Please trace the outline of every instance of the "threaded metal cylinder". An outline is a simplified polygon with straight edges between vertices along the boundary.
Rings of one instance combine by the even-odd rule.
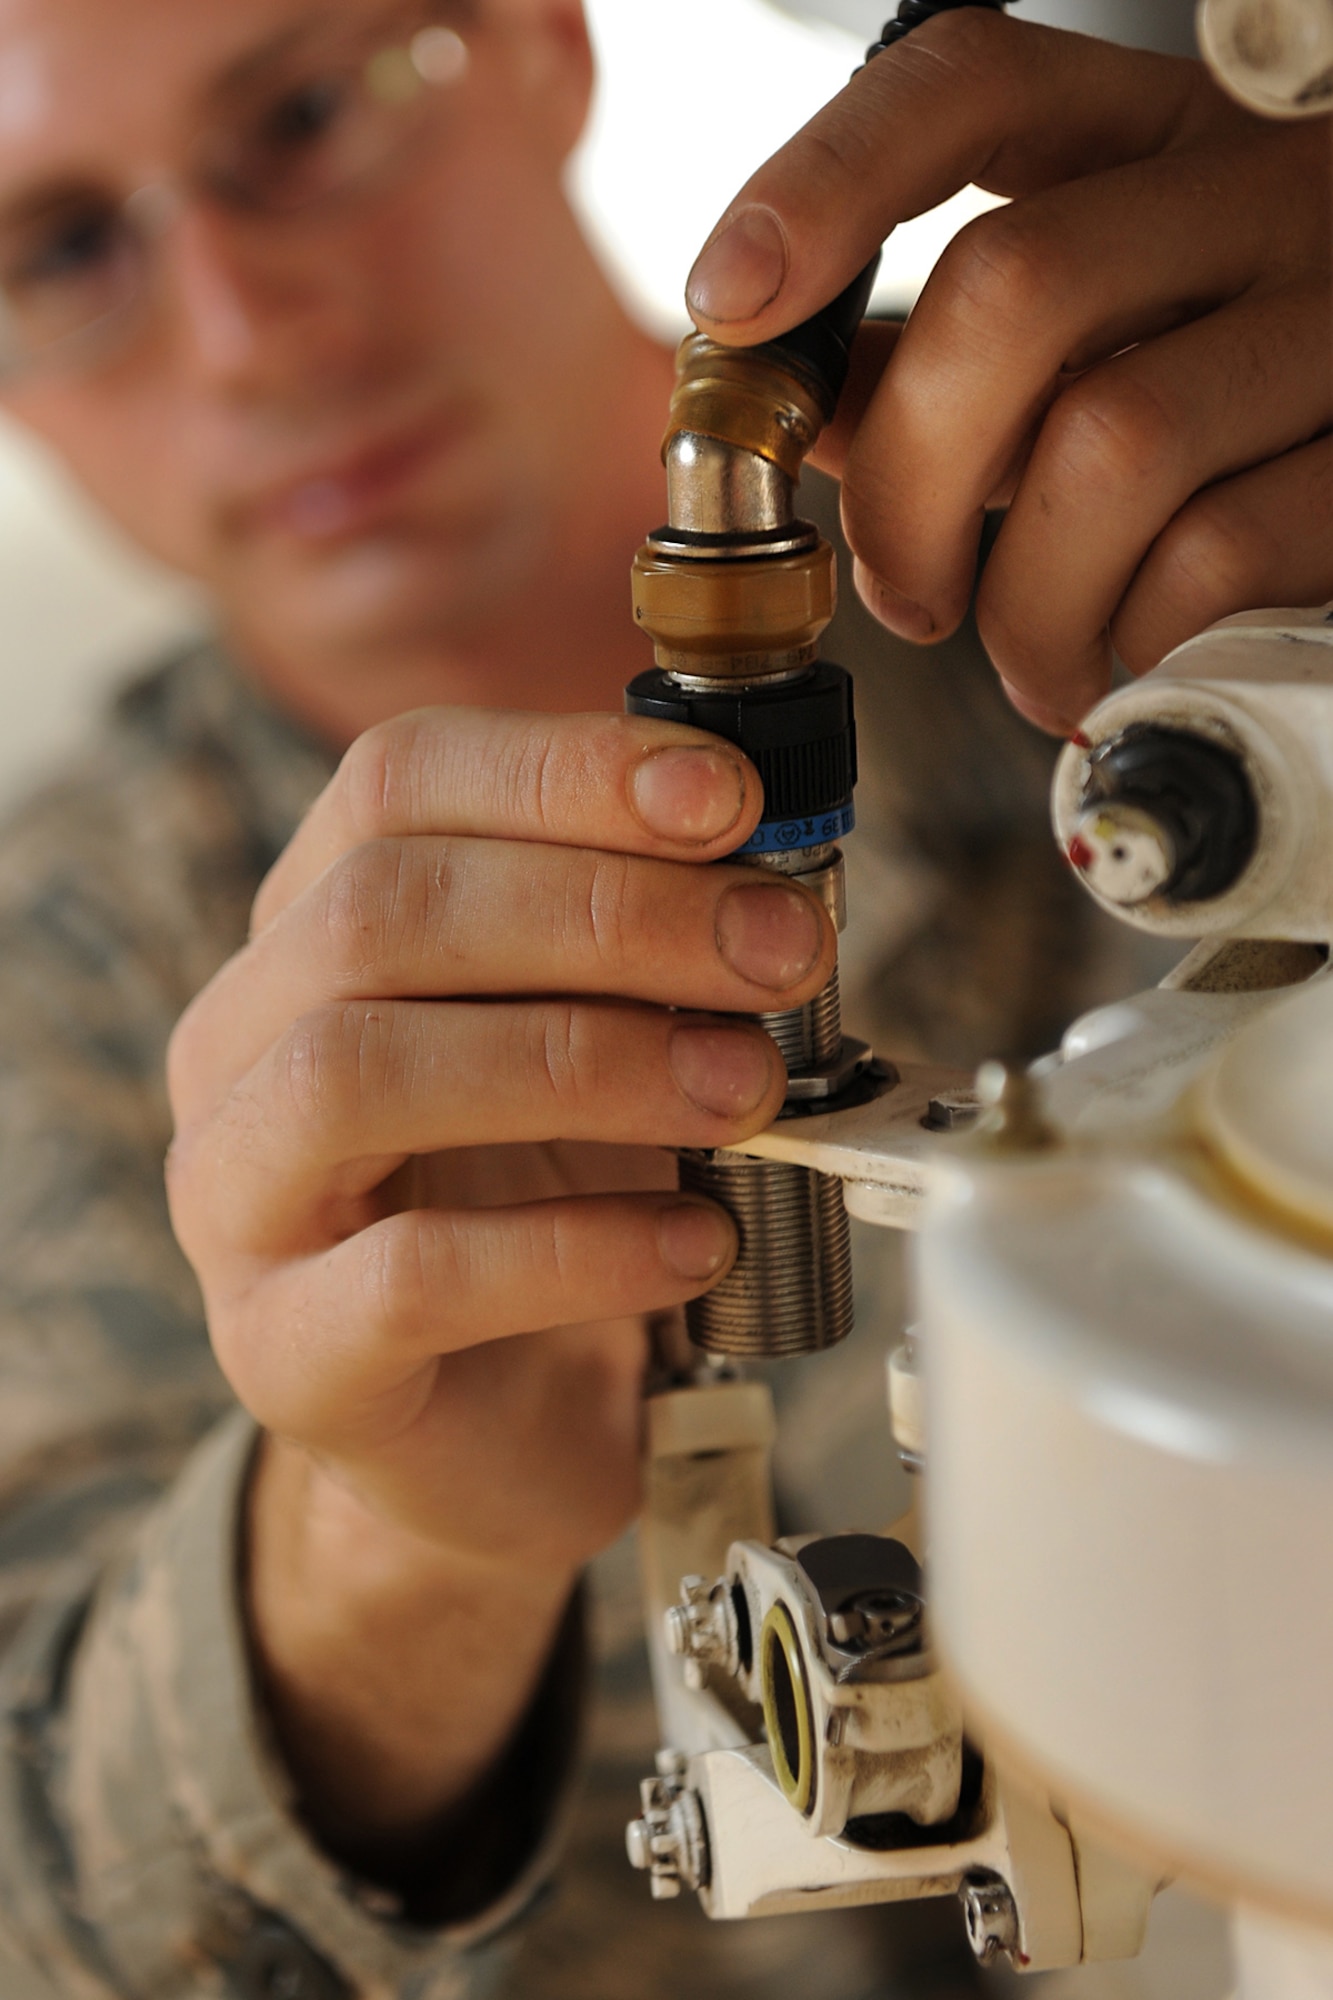
[[[791,1073],[836,1060],[841,1046],[841,1023],[838,973],[836,965],[829,982],[813,1000],[798,1008],[761,1014],[756,1019],[777,1044]]]
[[[777,1358],[814,1352],[837,1343],[852,1330],[853,1294],[849,1233],[840,1180],[804,1168],[721,1151],[680,1153],[680,1187],[708,1196],[727,1209],[737,1224],[741,1247],[734,1269],[709,1293],[686,1306],[690,1339],[707,1351]],[[760,1015],[757,1019],[778,1045],[792,1075],[835,1058],[841,1046],[840,998],[837,967],[823,990],[802,1007]]]
[[[680,1153],[680,1186],[718,1202],[736,1219],[741,1251],[731,1272],[707,1294],[686,1307],[689,1337],[704,1350],[739,1355],[786,1357],[809,1353],[834,1345],[850,1332],[853,1319],[853,1287],[849,1233],[840,1180],[786,1163],[755,1160],[724,1151]]]

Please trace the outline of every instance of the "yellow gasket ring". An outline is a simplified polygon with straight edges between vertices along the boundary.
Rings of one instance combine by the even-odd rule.
[[[780,1600],[772,1605],[762,1626],[760,1642],[760,1673],[762,1712],[775,1773],[784,1795],[797,1810],[808,1815],[814,1803],[815,1777],[811,1704],[804,1660],[791,1614]],[[792,1770],[778,1705],[776,1670],[779,1658],[784,1665],[795,1714],[797,1769]]]

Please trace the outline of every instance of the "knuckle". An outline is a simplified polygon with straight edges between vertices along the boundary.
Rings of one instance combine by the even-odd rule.
[[[334,1004],[302,1016],[288,1031],[279,1050],[279,1087],[285,1112],[303,1128],[331,1139],[355,1133],[379,1092],[387,1025],[382,1010],[355,1003]],[[233,1099],[238,1109],[245,1100]]]
[[[530,1211],[527,1220],[527,1240],[525,1261],[533,1272],[540,1273],[551,1286],[556,1298],[562,1299],[577,1286],[582,1274],[578,1252],[578,1233],[572,1228],[568,1215],[559,1208],[548,1208],[544,1211]]]
[[[889,113],[897,112],[904,94],[950,101],[960,87],[981,86],[989,95],[1012,66],[1012,42],[1008,22],[985,8],[965,7],[945,10],[924,21],[864,68],[865,95],[881,102]],[[883,145],[883,120],[881,116],[879,142]]]
[[[517,731],[511,742],[510,753],[497,767],[496,780],[502,794],[498,802],[505,823],[531,827],[543,838],[554,838],[564,815],[569,778],[556,751],[549,723],[536,717]]]
[[[428,1250],[419,1215],[408,1212],[386,1219],[367,1242],[364,1275],[371,1315],[382,1336],[394,1344],[412,1344],[418,1339],[423,1325],[438,1317],[441,1298],[459,1301],[471,1287],[471,1274],[461,1253],[463,1238],[447,1216],[433,1217]]]
[[[633,875],[630,859],[617,853],[591,857],[579,890],[578,924],[585,933],[593,955],[600,966],[609,970],[622,968],[631,943],[634,927],[631,907]]]
[[[883,120],[879,105],[868,92],[865,96],[836,100],[834,109],[815,119],[791,144],[787,166],[792,189],[802,189],[807,202],[813,190],[825,198],[850,183],[864,183],[866,175],[873,172],[883,146]],[[782,209],[788,203],[780,198],[775,205]]]
[[[500,793],[496,803],[505,823],[535,832],[537,837],[557,843],[565,840],[581,806],[585,808],[605,793],[614,773],[636,749],[637,735],[629,718],[610,716],[573,724],[535,716],[511,730],[504,756],[496,760],[495,780]]]
[[[1063,476],[1086,494],[1115,496],[1167,479],[1178,478],[1181,461],[1180,421],[1154,388],[1127,370],[1116,373],[1095,372],[1059,397],[1046,418],[1042,435],[1043,453]]]
[[[1191,618],[1207,617],[1215,605],[1230,607],[1266,574],[1279,552],[1278,542],[1261,517],[1241,508],[1222,491],[1199,494],[1165,530],[1158,543],[1163,594]]]
[[[337,776],[349,822],[363,838],[372,840],[411,822],[421,786],[421,749],[425,718],[411,713],[376,724],[356,739],[343,756]]]
[[[321,928],[327,944],[332,976],[340,991],[357,991],[382,979],[387,966],[420,949],[429,919],[448,901],[450,881],[447,846],[436,847],[429,865],[414,844],[387,838],[368,841],[337,858],[326,871],[321,884]]]
[[[990,351],[1005,335],[1031,339],[1035,330],[1052,321],[1067,293],[1064,260],[1039,214],[1034,216],[1025,205],[1017,204],[978,216],[957,233],[941,257],[935,284],[946,286],[952,314]]]
[[[998,66],[1007,70],[1013,45],[1011,25],[1001,16],[985,8],[965,7],[947,10],[932,17],[899,45],[900,52],[911,60],[946,62],[953,70],[972,76],[994,78]]]
[[[529,1072],[539,1096],[562,1116],[577,1115],[588,1105],[596,1102],[601,1093],[601,1064],[596,1036],[587,1009],[576,1004],[555,1002],[534,1011],[530,1024]]]

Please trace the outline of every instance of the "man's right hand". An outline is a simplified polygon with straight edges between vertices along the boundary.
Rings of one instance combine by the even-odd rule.
[[[931,19],[875,58],[743,187],[702,250],[686,294],[698,325],[723,343],[747,345],[775,339],[839,293],[894,228],[972,181],[1010,200],[964,227],[941,257],[903,329],[864,328],[843,402],[815,457],[842,480],[843,517],[861,595],[875,616],[906,638],[935,642],[956,629],[972,597],[986,508],[1008,510],[976,593],[978,631],[1016,706],[1047,729],[1069,731],[1110,686],[1112,648],[1137,673],[1220,616],[1266,605],[1321,604],[1333,588],[1333,376],[1330,372],[1330,120],[1262,121],[1225,98],[1201,66],[965,6]]]
[[[761,814],[760,782],[739,752],[699,733],[645,720],[430,710],[375,728],[356,744],[258,895],[251,940],[194,1002],[173,1037],[168,1075],[178,1128],[167,1176],[176,1231],[200,1278],[216,1353],[238,1396],[272,1436],[255,1488],[251,1564],[256,1641],[298,1776],[332,1821],[395,1833],[426,1822],[486,1770],[523,1711],[577,1570],[634,1512],[645,1314],[678,1305],[720,1277],[735,1256],[734,1225],[714,1206],[676,1192],[668,1146],[726,1146],[764,1127],[782,1103],[785,1072],[773,1042],[755,1025],[716,1017],[797,1005],[830,975],[836,943],[826,915],[805,892],[737,866],[704,867],[743,843]]]

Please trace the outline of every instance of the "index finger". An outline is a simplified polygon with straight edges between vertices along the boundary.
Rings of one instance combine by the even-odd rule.
[[[721,342],[746,345],[771,340],[826,306],[870,259],[897,224],[931,209],[970,183],[1007,197],[1029,193],[1161,151],[1186,128],[1195,103],[1216,98],[1201,66],[1007,18],[978,7],[964,7],[929,21],[879,55],[748,181],[712,232],[687,281],[686,302],[699,327]]]
[[[760,819],[763,786],[753,766],[733,744],[704,731],[640,716],[572,716],[443,707],[416,711],[376,726],[357,739],[259,890],[251,930],[262,930],[341,855],[366,842],[427,834],[539,842],[673,859],[716,860],[744,843]]]

